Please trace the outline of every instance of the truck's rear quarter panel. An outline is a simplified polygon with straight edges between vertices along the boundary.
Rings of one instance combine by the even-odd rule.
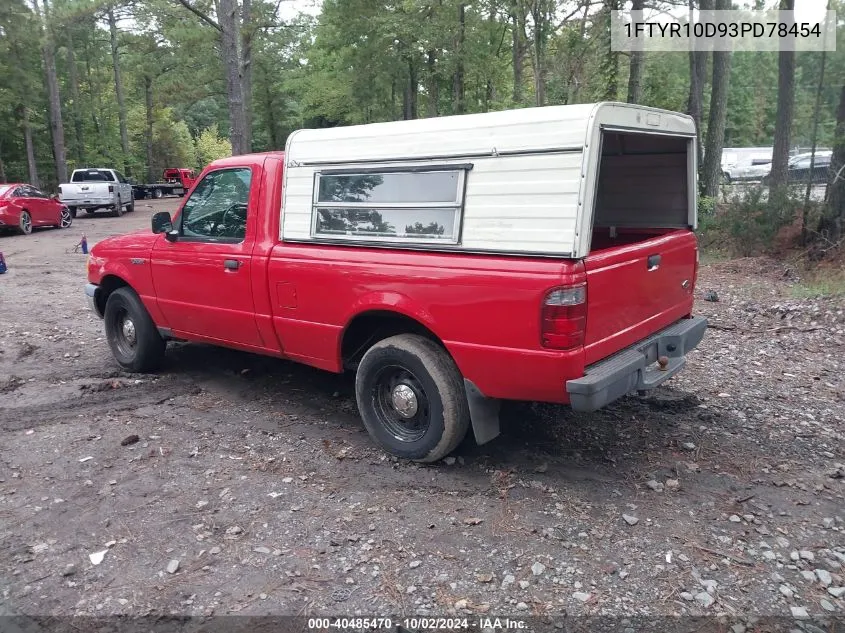
[[[540,345],[540,306],[547,290],[572,281],[575,264],[568,260],[456,254],[421,253],[388,249],[289,244],[277,245],[270,258],[268,274],[276,329],[286,356],[338,371],[343,328],[357,315],[371,311],[392,311],[409,317],[426,326],[444,342],[465,377],[473,381],[484,394],[493,397],[566,402],[565,381],[583,372],[583,351],[565,352],[545,350]]]

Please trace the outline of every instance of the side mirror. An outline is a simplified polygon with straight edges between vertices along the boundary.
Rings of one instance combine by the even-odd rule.
[[[172,219],[169,212],[158,212],[152,216],[151,222],[152,232],[156,234],[163,233],[167,233],[173,230]]]

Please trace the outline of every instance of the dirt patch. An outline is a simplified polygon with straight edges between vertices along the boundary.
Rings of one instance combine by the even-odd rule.
[[[843,615],[845,527],[843,466],[845,321],[842,300],[792,298],[783,265],[764,259],[732,260],[702,267],[698,295],[712,289],[719,302],[698,301],[697,309],[714,324],[680,376],[653,394],[625,398],[597,414],[585,415],[552,405],[510,403],[505,407],[502,438],[480,448],[468,439],[448,461],[425,467],[394,460],[374,447],[357,416],[351,379],[272,359],[194,345],[171,345],[165,370],[154,376],[125,375],[111,360],[100,321],[87,310],[83,294],[84,258],[65,251],[84,229],[92,243],[104,235],[147,226],[151,212],[166,207],[157,200],[122,218],[79,218],[72,229],[2,239],[11,271],[0,278],[3,323],[0,350],[0,612],[58,615],[163,614],[299,614],[694,615],[723,613],[732,618],[792,614],[794,606],[815,615]],[[89,556],[105,551],[98,565]]]

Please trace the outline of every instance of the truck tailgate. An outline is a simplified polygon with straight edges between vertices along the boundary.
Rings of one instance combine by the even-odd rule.
[[[674,230],[660,236],[594,250],[585,260],[587,275],[587,318],[585,336],[585,364],[589,365],[623,349],[690,314],[692,309],[694,280],[697,263],[697,242],[694,234],[688,230]]]
[[[70,183],[61,185],[61,200],[82,200],[94,197],[99,198],[111,196],[108,183],[103,183],[90,182],[86,183]]]

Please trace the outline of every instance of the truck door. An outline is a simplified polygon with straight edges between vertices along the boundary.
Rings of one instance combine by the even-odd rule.
[[[241,346],[263,348],[256,323],[252,287],[252,250],[255,243],[260,180],[251,167],[220,168],[207,173],[184,204],[173,226],[178,234],[172,242],[163,235],[156,241],[151,258],[153,280],[159,305],[174,333],[180,332]]]

